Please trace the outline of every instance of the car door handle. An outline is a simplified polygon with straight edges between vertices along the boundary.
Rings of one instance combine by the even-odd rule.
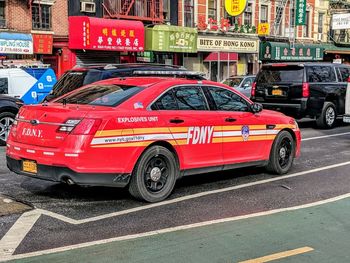
[[[227,122],[234,122],[237,120],[235,118],[229,117],[224,120]]]
[[[177,119],[170,119],[170,123],[174,123],[177,124],[185,122],[184,121],[184,120],[176,118]]]

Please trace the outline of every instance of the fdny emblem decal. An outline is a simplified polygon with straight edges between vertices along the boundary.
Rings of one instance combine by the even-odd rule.
[[[43,131],[39,129],[29,128],[24,128],[22,131],[22,135],[31,137],[42,138],[42,135]]]
[[[241,130],[243,141],[248,141],[249,135],[249,126],[245,126],[247,125],[243,126]]]

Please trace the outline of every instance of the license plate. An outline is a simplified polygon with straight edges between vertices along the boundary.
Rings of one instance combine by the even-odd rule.
[[[24,160],[22,163],[22,168],[24,172],[27,172],[35,174],[37,173],[37,165],[35,161]]]
[[[343,122],[348,123],[350,123],[350,116],[343,116]]]
[[[282,90],[278,89],[274,89],[273,91],[272,89],[272,95],[280,96],[284,95],[283,94]]]

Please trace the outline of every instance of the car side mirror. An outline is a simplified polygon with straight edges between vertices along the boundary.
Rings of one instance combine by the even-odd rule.
[[[251,109],[253,113],[258,113],[262,111],[263,109],[263,105],[259,103],[254,103],[251,105]]]

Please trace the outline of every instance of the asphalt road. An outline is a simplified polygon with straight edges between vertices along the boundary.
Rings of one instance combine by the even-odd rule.
[[[170,198],[164,202],[152,205],[133,200],[125,190],[110,188],[84,188],[41,181],[13,174],[6,169],[4,148],[0,148],[0,196],[25,203],[25,210],[29,205],[33,209],[27,218],[20,217],[20,211],[10,212],[0,218],[0,262],[2,254],[3,259],[11,259],[11,255],[19,255],[47,250],[107,239],[122,239],[131,235],[145,235],[166,229],[181,228],[191,225],[265,212],[312,203],[350,193],[350,126],[341,126],[331,130],[316,130],[312,121],[301,121],[300,125],[303,137],[301,157],[295,161],[293,168],[287,175],[277,177],[266,173],[264,169],[250,168],[186,177],[180,180]],[[27,229],[23,227],[16,230],[16,225],[25,225]]]

